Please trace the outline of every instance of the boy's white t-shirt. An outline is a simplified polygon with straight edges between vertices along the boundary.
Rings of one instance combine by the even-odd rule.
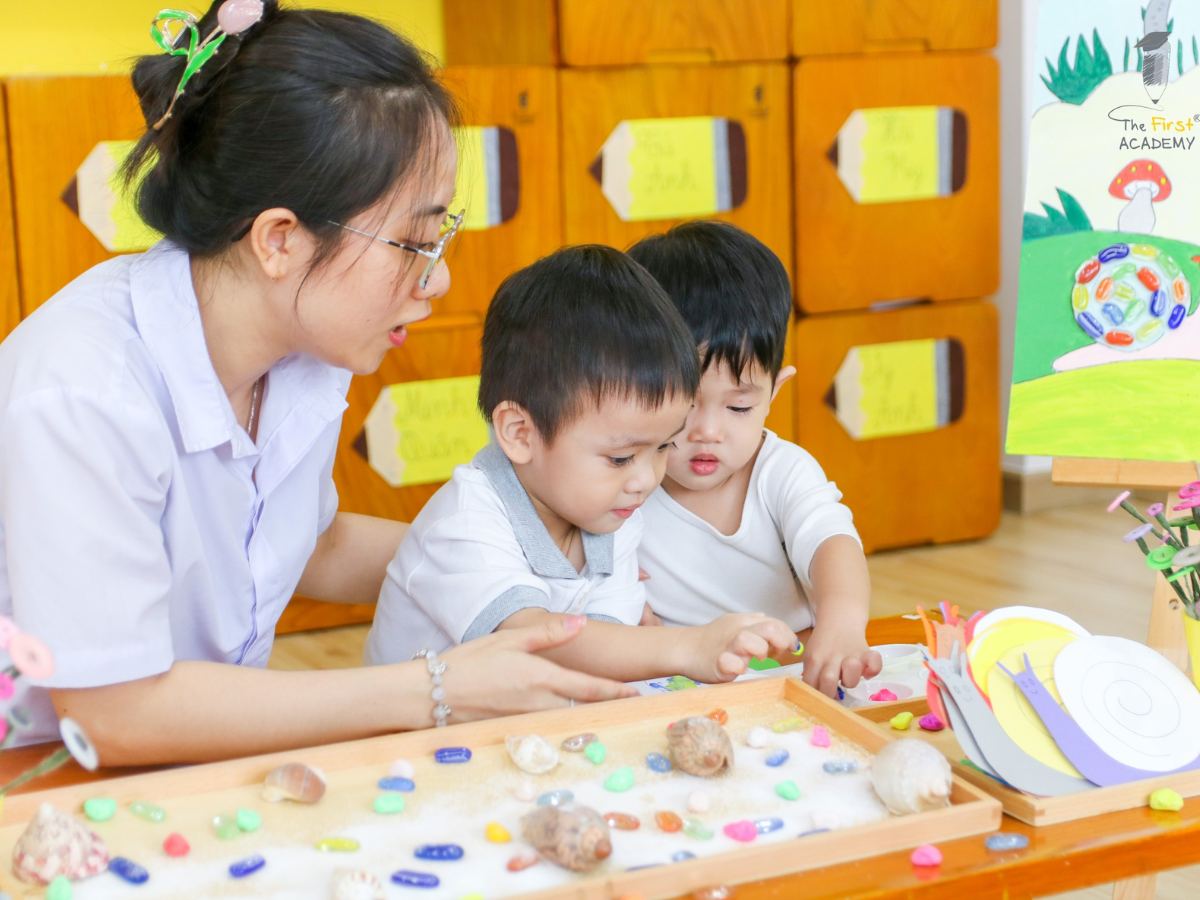
[[[637,625],[645,603],[645,589],[639,580],[637,550],[643,527],[639,511],[612,534],[581,533],[586,564],[580,573],[552,541],[508,459],[495,444],[489,444],[468,464],[457,467],[448,483],[442,486],[419,513],[388,567],[365,651],[366,663],[377,664],[406,661],[421,649],[441,650],[493,632],[507,617],[524,608],[539,608],[558,613],[582,613],[591,618]]]
[[[650,606],[666,624],[702,625],[725,613],[759,611],[780,619],[797,631],[813,626],[813,615],[805,592],[811,587],[809,568],[817,548],[831,536],[845,534],[859,541],[850,510],[840,502],[842,495],[810,453],[764,429],[764,440],[753,466],[739,528],[728,536],[677,502],[661,487],[642,506],[646,527],[638,554],[640,564],[650,577],[646,584]]]

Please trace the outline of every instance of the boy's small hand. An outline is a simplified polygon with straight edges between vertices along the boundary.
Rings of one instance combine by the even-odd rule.
[[[683,674],[702,682],[721,682],[731,680],[746,671],[749,658],[767,656],[794,647],[796,638],[791,629],[783,622],[760,613],[725,614],[706,625],[692,629],[695,638],[691,656],[683,667]]]
[[[855,687],[862,678],[871,678],[882,670],[882,658],[878,652],[868,648],[862,630],[854,628],[840,629],[829,628],[823,629],[818,626],[814,630],[803,655],[804,666],[803,681],[831,697],[836,697],[839,683],[847,687]]]

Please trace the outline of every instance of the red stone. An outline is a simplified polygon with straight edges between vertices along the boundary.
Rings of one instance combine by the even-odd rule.
[[[680,831],[683,827],[683,823],[680,817],[674,813],[669,811],[660,811],[655,813],[655,822],[662,831],[671,833]]]
[[[190,850],[190,846],[188,842],[181,834],[173,832],[167,836],[163,842],[163,847],[164,851],[168,856],[175,857],[182,857],[188,854]]]

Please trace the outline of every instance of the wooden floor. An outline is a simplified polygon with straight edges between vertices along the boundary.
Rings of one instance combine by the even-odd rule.
[[[1126,514],[1107,514],[1102,506],[1070,507],[1022,516],[1005,512],[999,531],[986,540],[964,544],[896,550],[877,554],[869,559],[873,585],[872,615],[881,616],[910,612],[916,604],[932,606],[943,600],[960,604],[966,610],[1021,604],[1048,607],[1068,614],[1094,633],[1144,639],[1148,622],[1148,602],[1153,586],[1153,574],[1141,563],[1137,549],[1120,541],[1131,524]],[[334,668],[360,664],[367,628],[362,626],[279,637],[269,665],[279,669]],[[1200,895],[1200,866],[1161,874],[1156,896],[1168,900],[1192,900]],[[1076,900],[1112,897],[1111,888],[1093,888],[1054,896]]]

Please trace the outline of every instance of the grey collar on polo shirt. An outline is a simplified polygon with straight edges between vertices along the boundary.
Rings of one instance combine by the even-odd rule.
[[[549,578],[579,578],[580,574],[553,541],[536,511],[528,494],[520,482],[510,461],[493,441],[478,452],[471,464],[483,471],[501,499],[518,542],[533,572],[539,576]],[[596,534],[581,529],[582,542],[589,575],[609,576],[613,573],[614,533]]]

